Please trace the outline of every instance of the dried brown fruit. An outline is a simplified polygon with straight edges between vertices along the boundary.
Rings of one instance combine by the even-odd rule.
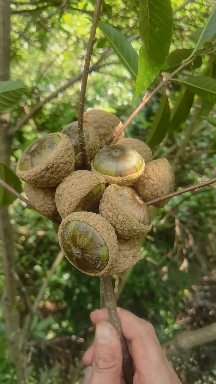
[[[56,192],[55,198],[57,209],[61,217],[63,218],[67,216],[71,213],[75,211],[93,211],[98,208],[100,200],[105,189],[105,180],[103,176],[86,170],[79,170],[81,171],[76,171],[64,179],[61,184],[57,187]]]
[[[90,110],[89,110],[84,113],[84,119],[83,117],[84,122],[89,124],[95,128],[99,135],[101,144],[101,147],[103,147],[107,144],[111,144],[110,143],[115,137],[119,131],[122,126],[122,124],[118,117],[113,114],[109,113],[105,111],[94,109]],[[122,133],[119,138],[120,139],[124,137],[124,133]]]
[[[78,269],[87,274],[98,276],[102,274],[109,274],[116,259],[118,251],[118,244],[115,232],[112,226],[104,218],[97,214],[89,212],[75,212],[64,218],[59,228],[58,236],[60,245],[68,260]]]
[[[75,158],[74,149],[67,136],[58,132],[56,133],[49,134],[33,142],[23,153],[17,164],[17,175],[23,180],[38,187],[46,188],[47,187],[53,187],[57,185],[69,174],[74,170]]]
[[[152,152],[150,148],[142,141],[137,139],[131,138],[124,138],[120,140],[118,140],[117,144],[126,146],[127,147],[136,150],[143,158],[146,164],[147,163],[151,161],[152,161]]]
[[[143,174],[140,178],[134,185],[134,187],[138,193],[143,199],[146,203],[152,200],[166,195],[174,191],[175,181],[174,175],[170,164],[167,159],[163,158],[159,159],[153,161],[146,164],[145,170]],[[170,199],[153,204],[155,207],[162,208]]]
[[[90,124],[85,124],[84,122],[83,126],[84,136],[86,145],[86,149],[87,155],[89,160],[93,160],[92,159],[100,148],[100,140],[99,136],[97,132]],[[83,158],[80,151],[80,148],[78,136],[78,121],[75,121],[64,128],[62,132],[66,135],[67,135],[71,142],[74,148],[75,154],[75,168],[78,169],[82,168],[84,164],[83,163]]]
[[[140,196],[136,193],[134,189],[126,187],[119,186],[113,184],[108,187],[105,191],[101,200],[99,208],[99,212],[105,219],[111,223],[115,230],[117,234],[123,238],[128,239],[133,238],[137,238],[143,234],[147,234],[151,229],[150,220],[151,220],[149,212],[147,207]]]
[[[37,187],[27,183],[25,183],[24,187],[24,191],[30,203],[38,212],[47,217],[51,219],[55,219],[60,220],[60,217],[57,211],[55,203],[55,192],[56,188],[43,188]]]
[[[145,163],[142,157],[134,150],[121,145],[111,145],[108,147],[101,148],[97,153],[92,161],[91,165],[93,171],[103,175],[107,183],[111,184],[126,185],[130,185],[134,183],[141,176],[143,172],[145,167]]]

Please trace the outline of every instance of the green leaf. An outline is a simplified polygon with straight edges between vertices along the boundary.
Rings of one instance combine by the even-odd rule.
[[[38,330],[42,331],[48,329],[46,328],[50,328],[50,326],[54,323],[54,319],[52,317],[48,317],[42,320],[37,323],[37,332]]]
[[[193,104],[194,98],[194,94],[190,92],[187,88],[183,88],[180,92],[179,96],[177,100],[176,104],[171,113],[171,117],[169,126],[169,130],[170,132],[175,131],[177,131],[187,118],[190,112],[190,110]]]
[[[0,82],[0,111],[2,111],[6,109],[11,108],[18,103],[21,98],[23,93],[27,88],[22,81],[18,80],[8,80],[10,81],[6,81]]]
[[[172,13],[172,9],[170,0],[140,0],[139,27],[140,34],[143,44],[139,52],[138,71],[138,75],[135,94],[135,98],[149,86],[158,74],[169,52],[170,44],[171,44],[173,20]]]
[[[183,80],[175,80],[180,82],[186,85],[187,89],[188,89],[193,93],[207,100],[208,101],[216,103],[216,80],[212,78],[205,76],[191,76]]]
[[[205,120],[209,122],[209,123],[215,127],[216,127],[216,117],[212,116],[214,115],[209,115],[208,117],[202,116],[201,117]]]
[[[20,179],[17,177],[15,173],[4,164],[0,162],[0,178],[17,191],[17,192],[21,193],[22,191],[22,187]],[[14,195],[1,186],[0,187],[0,207],[9,205],[17,198]]]
[[[213,10],[200,36],[196,46],[189,58],[193,56],[201,47],[204,43],[208,42],[216,38],[216,6],[214,6]]]
[[[170,110],[169,103],[168,99],[166,95],[163,95],[158,109],[155,116],[151,129],[151,130],[147,138],[147,143],[151,148],[161,143],[161,142],[165,136],[168,130],[170,117]]]
[[[213,108],[214,108],[215,102],[211,102],[204,99],[203,98],[202,104],[198,118],[199,122],[203,120],[203,118],[207,117]],[[214,79],[216,79],[216,64],[212,62],[210,62],[208,66],[207,66],[205,70],[204,75],[210,77]]]
[[[186,58],[192,53],[192,49],[188,49],[184,48],[185,49],[177,49],[173,51],[170,53],[161,69],[163,71],[167,72],[172,71],[179,67]],[[200,67],[202,63],[202,59],[201,56],[198,56],[193,62],[189,64],[193,69]]]
[[[120,61],[123,65],[128,71],[131,75],[133,79],[136,79],[138,70],[138,55],[137,53],[132,46],[125,36],[115,28],[108,24],[99,21],[98,26],[101,31],[106,37],[109,41],[112,47],[112,48],[117,55]]]

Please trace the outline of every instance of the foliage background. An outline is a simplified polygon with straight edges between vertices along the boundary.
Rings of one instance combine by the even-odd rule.
[[[183,330],[196,329],[216,321],[215,305],[216,291],[215,255],[216,251],[215,209],[216,203],[215,186],[173,198],[166,206],[155,214],[153,229],[143,245],[143,260],[133,270],[119,299],[119,305],[152,322],[162,343],[168,341]],[[12,111],[12,123],[33,108],[37,103],[71,78],[82,68],[91,22],[90,18],[94,5],[93,1],[62,1],[45,2],[37,0],[31,3],[15,1],[11,3],[12,17],[11,42],[12,46],[11,77],[22,79],[29,89],[19,106]],[[64,259],[54,273],[40,303],[39,313],[35,316],[31,325],[31,334],[28,350],[30,383],[74,383],[82,377],[83,371],[80,359],[93,336],[89,315],[92,310],[99,307],[99,279],[90,278],[71,267]],[[18,298],[21,324],[29,313],[23,287],[32,303],[59,250],[56,234],[51,223],[16,200],[10,208],[15,235],[16,253],[16,267],[21,283]],[[125,69],[119,63],[116,55],[112,53],[97,71],[93,71],[89,77],[86,101],[86,108],[98,108],[116,114],[123,122],[140,102],[141,98],[133,101],[134,83]],[[34,140],[44,134],[61,130],[65,125],[77,119],[80,82],[76,82],[49,102],[26,124],[14,136],[11,151],[11,163],[14,170],[22,151]],[[215,127],[202,120],[191,135],[183,154],[176,163],[176,187],[185,186],[215,176]],[[176,356],[172,361],[183,383],[216,383],[215,342]],[[199,28],[203,28],[214,3],[201,1],[191,2],[175,15],[174,33],[171,49],[194,47],[194,42],[190,35]],[[110,22],[128,37],[138,34],[138,1],[120,0],[106,0],[103,6],[101,21]],[[145,140],[159,104],[161,94],[157,94],[135,119],[127,130],[126,135]],[[0,382],[7,384],[14,383],[16,379],[13,365],[10,360],[2,311],[0,306]],[[177,149],[185,138],[190,122],[189,118],[179,130],[169,135],[160,146],[154,148],[155,156],[168,158],[171,163],[175,161]],[[111,47],[99,29],[92,62],[96,62],[102,53]],[[167,89],[172,107],[174,107],[181,88],[176,84],[172,83]],[[4,285],[4,274],[0,265],[0,290]],[[171,2],[174,9],[183,3],[177,0]],[[138,50],[140,43],[136,38],[131,44]]]

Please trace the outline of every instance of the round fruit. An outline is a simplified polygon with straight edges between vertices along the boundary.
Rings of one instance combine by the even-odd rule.
[[[94,128],[89,124],[83,124],[84,135],[86,147],[87,155],[90,161],[92,159],[100,148],[100,139],[98,134]],[[80,152],[80,148],[78,136],[78,121],[75,121],[64,128],[62,132],[66,135],[67,135],[71,142],[74,148],[75,154],[75,168],[78,169],[83,167],[83,158]]]
[[[151,161],[152,161],[152,152],[150,148],[142,141],[137,139],[131,138],[124,138],[120,140],[118,140],[117,144],[126,146],[127,147],[136,150],[143,158],[146,164],[147,163]]]
[[[163,158],[162,159],[158,159],[148,163],[146,166],[145,171],[138,181],[134,185],[134,187],[138,193],[143,199],[146,203],[152,200],[166,195],[174,191],[175,181],[173,172],[170,164],[167,159]],[[170,200],[168,199],[152,205],[156,207],[161,208]]]
[[[147,207],[140,196],[136,193],[134,189],[126,187],[119,186],[113,184],[108,187],[105,191],[101,200],[99,208],[99,212],[105,219],[111,223],[115,230],[118,235],[124,238],[128,239],[133,238],[137,238],[143,234],[147,234],[151,230],[150,219],[150,215]]]
[[[100,215],[89,212],[75,212],[64,218],[59,228],[58,236],[60,245],[68,260],[78,269],[86,274],[98,276],[104,274],[110,274],[110,269],[112,269],[113,262],[116,260],[118,249],[118,244],[115,232],[112,226],[103,218]]]
[[[64,179],[61,184],[57,187],[56,191],[55,198],[57,209],[61,217],[63,218],[67,216],[71,213],[75,211],[93,211],[98,208],[100,200],[105,189],[105,180],[103,176],[99,174],[85,170],[79,170],[81,171],[76,171]]]
[[[53,187],[57,185],[69,174],[74,170],[75,156],[74,150],[67,136],[59,132],[49,134],[33,142],[23,153],[17,164],[17,175],[23,180],[38,187],[46,188],[47,187]]]
[[[142,259],[142,256],[139,242],[135,239],[126,240],[118,238],[118,257],[116,260],[115,266],[114,264],[112,270],[112,275],[120,273],[129,268],[133,266],[139,261]]]
[[[98,133],[100,138],[101,146],[102,148],[106,145],[111,143],[111,142],[122,127],[122,124],[118,117],[112,114],[105,111],[93,109],[84,113],[83,121],[93,126]],[[119,138],[120,139],[124,137],[124,133],[122,133]]]
[[[134,150],[121,145],[116,144],[111,146],[100,149],[95,156],[91,163],[93,171],[103,175],[105,178],[106,182],[110,184],[127,185],[133,184],[141,176],[143,172],[145,167],[145,163],[142,157]]]
[[[37,187],[27,183],[25,183],[24,187],[24,191],[31,205],[40,213],[50,219],[56,219],[60,221],[60,218],[56,208],[55,201],[55,188],[43,188]]]

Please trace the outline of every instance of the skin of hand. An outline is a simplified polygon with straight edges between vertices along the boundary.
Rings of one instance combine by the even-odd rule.
[[[163,352],[152,325],[146,321],[141,319],[124,309],[118,308],[119,315],[123,334],[128,342],[129,351],[133,360],[135,371],[133,380],[133,384],[181,384],[171,365],[167,360]],[[95,341],[83,356],[83,363],[88,366],[86,375],[82,384],[124,384],[125,382],[122,376],[122,354],[121,345],[116,330],[108,321],[107,311],[104,309],[92,312],[90,316],[92,323],[96,325]]]

